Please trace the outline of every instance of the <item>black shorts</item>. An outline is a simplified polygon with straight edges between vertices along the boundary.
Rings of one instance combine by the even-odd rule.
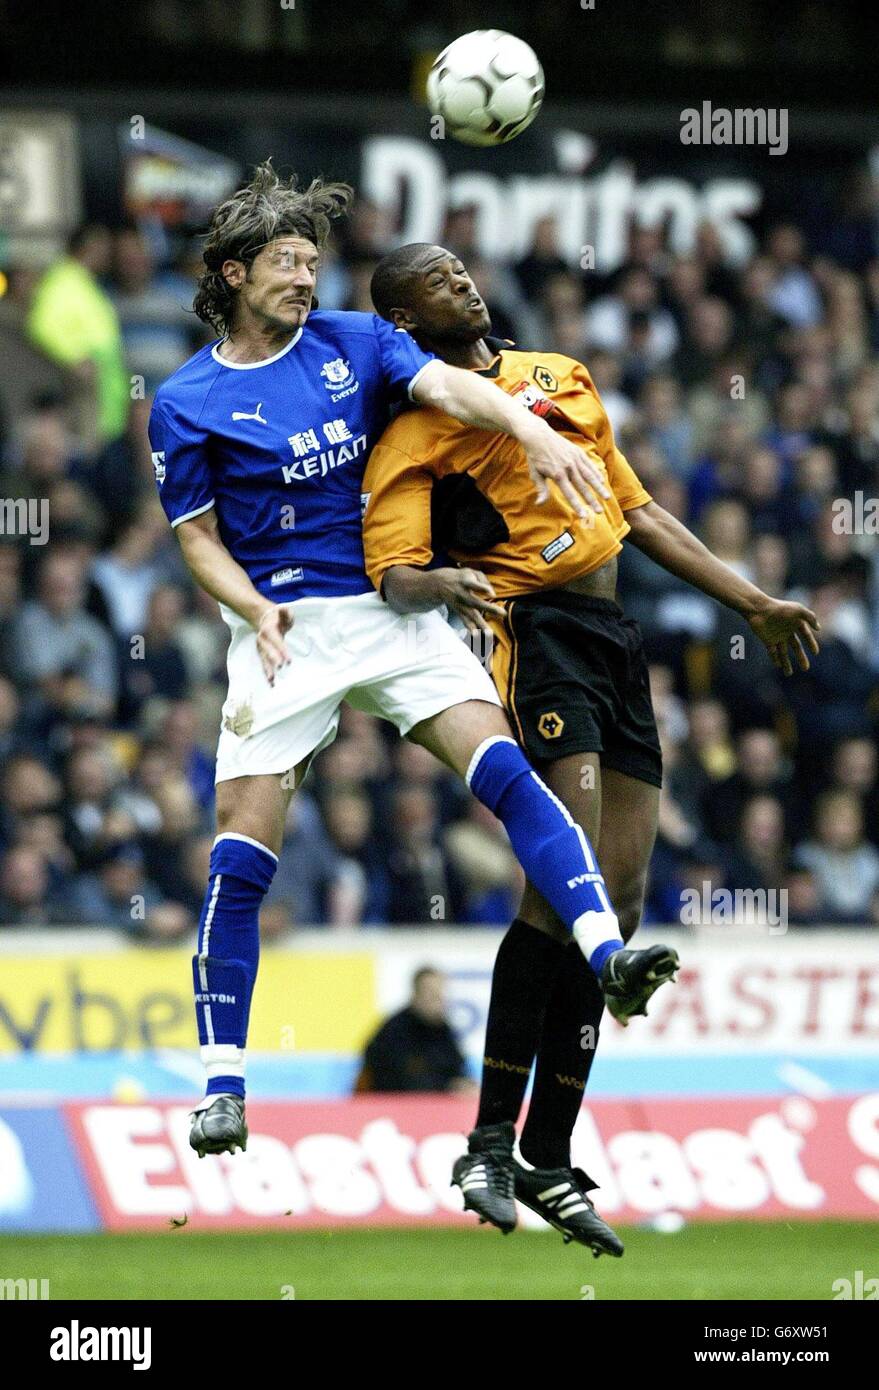
[[[637,622],[624,616],[617,603],[557,589],[545,590],[506,601],[506,622],[496,624],[491,673],[522,745],[533,762],[545,762],[580,753],[599,753],[601,765],[659,787],[662,781],[662,759],[651,698],[642,636]]]

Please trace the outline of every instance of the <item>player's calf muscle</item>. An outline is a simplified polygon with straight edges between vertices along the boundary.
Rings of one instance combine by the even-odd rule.
[[[634,934],[640,922],[646,886],[646,873],[626,876],[614,882],[614,874],[608,874],[606,880],[609,893],[617,915],[622,939],[628,943]]]

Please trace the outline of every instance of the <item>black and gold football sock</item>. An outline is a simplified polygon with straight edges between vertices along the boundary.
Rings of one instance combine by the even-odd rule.
[[[598,982],[576,943],[572,941],[565,947],[548,1004],[538,1047],[534,1086],[519,1148],[523,1158],[535,1168],[570,1167],[570,1137],[577,1119],[596,1049],[604,1001]]]
[[[477,1127],[517,1120],[540,1037],[545,1013],[558,968],[566,946],[518,918],[510,926],[499,948],[493,971]]]

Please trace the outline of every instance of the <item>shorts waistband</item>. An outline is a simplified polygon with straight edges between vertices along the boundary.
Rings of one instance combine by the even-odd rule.
[[[532,604],[543,604],[560,608],[566,608],[575,612],[593,612],[615,617],[624,617],[624,610],[616,601],[604,598],[580,594],[565,588],[535,590],[512,601],[517,603],[528,602]]]

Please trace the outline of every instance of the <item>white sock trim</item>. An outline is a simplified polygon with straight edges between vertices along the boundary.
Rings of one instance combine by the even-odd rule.
[[[208,985],[206,964],[209,957],[209,944],[211,928],[222,881],[222,875],[217,873],[214,883],[205,920],[202,938],[202,944],[198,959],[200,988],[205,997],[205,1001],[202,1006],[204,1011],[205,1030],[209,1046],[214,1046],[214,1033],[210,1003],[207,997]]]
[[[199,1049],[208,1080],[225,1075],[243,1078],[245,1074],[245,1049],[235,1044],[206,1044]]]
[[[619,930],[618,919],[614,913],[608,912],[587,911],[575,920],[572,929],[574,937],[590,964],[592,955],[602,944],[611,943],[621,949],[624,945]]]
[[[531,774],[532,778],[548,798],[556,807],[564,818],[568,826],[578,831],[582,842],[585,838],[583,831],[577,824],[564,804],[541,778],[537,772],[532,769]],[[590,869],[595,865],[589,864]],[[585,853],[584,847],[584,857],[588,858]]]
[[[496,735],[485,738],[477,747],[472,756],[465,774],[465,781],[469,788],[473,776],[479,763],[490,746],[500,743],[510,743],[517,747],[516,740],[510,736]]]
[[[213,843],[214,847],[223,840],[233,840],[246,843],[262,851],[271,857],[277,865],[279,861],[278,856],[266,846],[260,842],[246,835],[230,832],[217,835]]]

